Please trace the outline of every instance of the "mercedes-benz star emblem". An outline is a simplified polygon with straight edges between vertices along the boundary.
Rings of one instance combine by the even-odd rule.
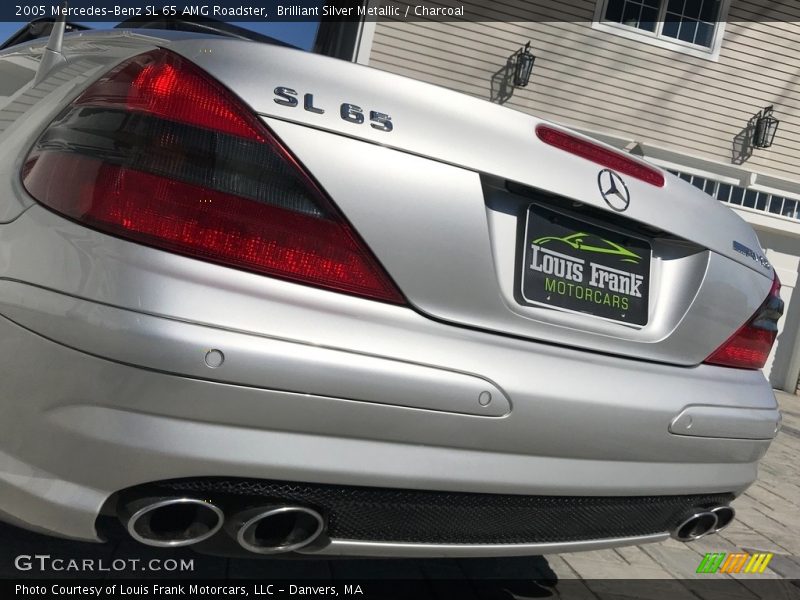
[[[598,184],[601,194],[608,205],[615,211],[622,212],[628,208],[630,201],[630,194],[628,188],[619,174],[609,169],[604,169],[599,172],[598,177]]]

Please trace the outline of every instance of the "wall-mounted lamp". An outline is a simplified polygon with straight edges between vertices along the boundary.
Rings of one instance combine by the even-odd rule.
[[[768,148],[772,145],[780,122],[773,115],[773,106],[768,106],[761,111],[757,117],[753,142],[754,148]]]
[[[528,85],[534,64],[535,58],[530,51],[530,41],[525,44],[525,47],[518,50],[514,76],[514,83],[515,87],[525,87]]]

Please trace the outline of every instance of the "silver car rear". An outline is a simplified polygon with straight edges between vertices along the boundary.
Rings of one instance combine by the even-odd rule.
[[[0,511],[12,522],[62,536],[97,541],[99,515],[119,515],[138,540],[157,545],[193,543],[211,552],[240,544],[253,554],[293,551],[324,554],[437,556],[544,553],[703,536],[733,518],[728,503],[750,485],[780,421],[773,393],[756,365],[780,315],[778,285],[752,230],[728,209],[678,179],[552,124],[468,97],[382,72],[285,48],[195,35],[123,32],[69,34],[64,41],[65,64],[34,85],[43,44],[26,44],[0,55],[0,69],[12,63],[31,75],[0,107],[0,321],[4,375],[0,380]],[[163,94],[214,94],[213,111],[157,100]],[[563,270],[575,263],[598,275],[594,285]],[[564,264],[542,275],[540,252]],[[144,97],[129,91],[149,80]],[[330,241],[332,256],[318,249]]]

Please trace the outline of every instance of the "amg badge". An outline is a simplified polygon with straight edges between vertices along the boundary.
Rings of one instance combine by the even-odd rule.
[[[757,253],[748,247],[741,243],[737,241],[733,241],[733,247],[734,251],[738,252],[744,255],[749,257],[758,263],[765,268],[769,269],[771,266],[767,259],[762,255]]]

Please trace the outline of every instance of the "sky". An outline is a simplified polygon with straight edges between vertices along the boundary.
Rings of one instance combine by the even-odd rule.
[[[256,31],[304,49],[311,49],[317,30],[318,24],[309,22],[248,22],[244,23],[234,22],[234,24]],[[0,44],[25,25],[21,22],[0,22]],[[80,23],[92,28],[103,29],[112,28],[117,22],[86,22]]]

